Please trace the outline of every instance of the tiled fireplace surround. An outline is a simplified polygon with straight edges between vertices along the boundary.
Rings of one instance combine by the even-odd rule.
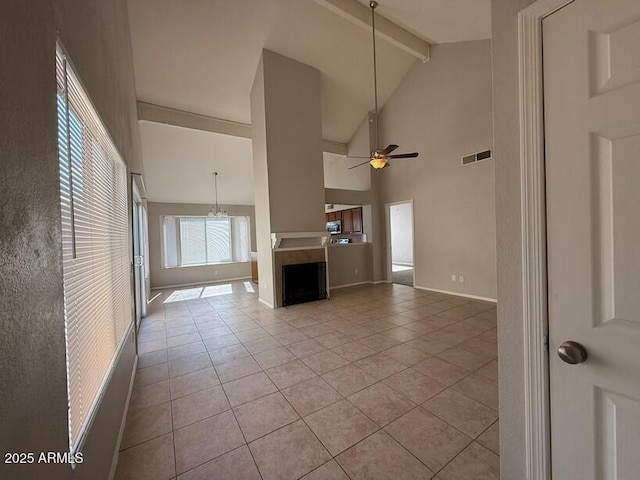
[[[297,264],[321,262],[326,262],[326,247],[311,248],[296,250],[274,250],[274,283],[276,298],[275,300],[278,307],[282,306],[282,266],[286,265]]]

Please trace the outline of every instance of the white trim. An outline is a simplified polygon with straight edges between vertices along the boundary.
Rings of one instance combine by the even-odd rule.
[[[137,101],[137,108],[138,120],[148,122],[163,124],[196,130],[223,134],[248,139],[252,138],[251,130],[252,126],[248,124],[204,115],[140,101]],[[347,153],[347,145],[343,143],[323,139],[322,144],[323,152],[332,153],[345,156]]]
[[[119,431],[108,479],[113,480],[115,476],[119,455],[120,447],[125,429],[127,416],[137,371],[138,355],[136,354],[134,361],[132,373],[127,397],[122,417]]]
[[[387,263],[386,267],[387,273],[385,283],[393,283],[392,266],[393,265],[392,258],[390,211],[391,207],[395,205],[400,205],[409,203],[411,207],[412,248],[413,270],[412,274],[413,278],[413,287],[416,283],[416,272],[415,229],[414,199],[409,199],[407,200],[393,202],[385,204],[385,223],[387,248],[386,249],[386,257]]]
[[[251,279],[251,276],[245,276],[243,277],[237,277],[224,279],[214,280],[192,283],[182,284],[178,284],[163,286],[154,287],[150,290],[161,290],[173,288],[193,287],[212,284],[226,283],[234,281],[238,281]]]
[[[323,249],[327,247],[324,245],[318,245],[316,246],[301,246],[287,247],[283,247],[273,248],[272,252],[298,251],[303,250],[308,250]]]
[[[368,284],[372,284],[375,282],[369,281],[363,281],[359,282],[354,283],[332,286],[328,289],[332,290],[345,288],[357,286]]]
[[[329,236],[328,231],[322,232],[281,232],[271,233],[271,240],[272,250],[278,250],[283,239],[320,239],[321,244],[311,245],[296,247],[294,248],[299,250],[306,249],[311,247],[315,248],[324,247],[328,240]]]
[[[416,285],[413,287],[416,289],[433,292],[440,293],[477,300],[493,303],[497,303],[497,299],[493,298],[464,293],[439,289],[424,287]]]
[[[258,298],[259,302],[272,309],[274,309],[274,305],[261,298]]]
[[[524,378],[525,388],[525,445],[526,457],[525,472],[527,480],[547,480],[551,478],[548,352],[546,346],[548,327],[547,313],[545,184],[542,49],[542,19],[574,0],[539,0],[518,14],[518,45],[520,133],[522,268]]]

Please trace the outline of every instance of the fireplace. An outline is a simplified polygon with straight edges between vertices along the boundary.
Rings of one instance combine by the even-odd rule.
[[[323,299],[327,298],[326,262],[318,262],[282,265],[282,306],[286,306]]]

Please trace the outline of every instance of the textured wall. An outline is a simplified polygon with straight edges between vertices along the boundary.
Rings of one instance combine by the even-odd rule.
[[[491,86],[491,42],[486,40],[436,45],[432,51],[432,58],[426,63],[416,62],[384,106],[380,116],[382,144],[395,143],[401,146],[398,152],[418,151],[421,155],[416,159],[392,161],[391,166],[381,171],[381,196],[385,204],[413,199],[415,226],[415,277],[417,286],[493,298],[496,294],[494,181],[494,161],[488,160],[462,167],[461,156],[487,149],[492,147]],[[464,275],[465,283],[451,282],[451,274]]]
[[[0,57],[3,63],[0,73],[2,96],[0,112],[0,152],[1,158],[0,194],[2,225],[0,229],[0,289],[2,293],[0,367],[0,422],[2,429],[0,436],[0,452],[68,450],[67,429],[65,344],[63,314],[60,218],[57,173],[55,81],[55,26],[51,20],[54,13],[50,1],[34,5],[30,2],[2,2],[0,9]],[[6,466],[3,459],[0,468],[0,478],[65,478],[70,472],[69,466]]]
[[[534,0],[492,0],[492,19],[493,100],[494,150],[495,163],[496,205],[498,330],[500,406],[501,474],[505,480],[517,480],[525,478],[524,403],[524,369],[522,351],[523,332],[522,327],[521,237],[520,198],[518,78],[517,23],[517,13]]]
[[[134,168],[141,164],[135,108],[135,93],[125,0],[16,1],[0,3],[0,57],[4,65],[0,72],[0,168],[0,200],[2,220],[0,231],[0,289],[3,307],[0,316],[0,381],[2,385],[0,392],[0,451],[66,451],[68,447],[67,404],[60,228],[55,81],[55,52],[56,34],[62,40],[83,83],[125,160]],[[129,342],[106,396],[84,446],[88,454],[84,464],[73,472],[68,465],[21,465],[13,468],[0,462],[0,478],[30,479],[108,478],[135,355]]]

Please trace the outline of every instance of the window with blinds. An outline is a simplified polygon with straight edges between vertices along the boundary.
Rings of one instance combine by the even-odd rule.
[[[250,257],[249,223],[247,217],[230,217],[164,216],[162,220],[164,268],[235,262],[248,262]]]
[[[120,346],[133,317],[130,275],[127,174],[126,167],[79,81],[67,61],[64,53],[58,45],[56,54],[59,170],[60,184],[64,296],[69,409],[69,431],[71,452],[78,449],[107,383]]]

